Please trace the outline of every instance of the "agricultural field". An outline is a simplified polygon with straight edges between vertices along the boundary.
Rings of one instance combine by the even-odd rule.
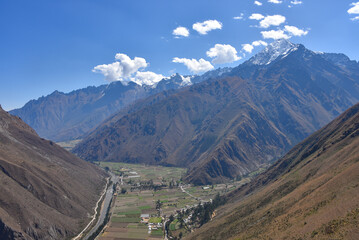
[[[99,239],[104,240],[123,240],[164,239],[164,234],[163,225],[165,218],[175,214],[177,210],[189,208],[197,205],[201,202],[206,202],[215,197],[218,192],[222,194],[231,190],[243,183],[245,180],[228,184],[222,184],[202,187],[198,186],[182,185],[181,178],[187,169],[168,167],[138,165],[134,164],[116,163],[100,162],[98,163],[102,168],[107,168],[122,178],[122,183],[118,186],[114,204],[111,210],[111,218],[106,229],[101,235]],[[171,226],[174,230],[179,226]]]

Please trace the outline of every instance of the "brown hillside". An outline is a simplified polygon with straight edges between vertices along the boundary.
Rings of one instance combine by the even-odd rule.
[[[40,138],[35,131],[25,124],[22,120],[7,113],[0,108],[0,235],[0,239],[67,239],[81,231],[90,219],[89,216],[93,214],[93,210],[105,183],[105,174],[96,167],[76,157],[52,142]]]
[[[325,127],[312,135],[296,146],[280,160],[264,173],[260,175],[250,183],[240,188],[229,196],[229,203],[217,210],[218,214],[215,219],[192,234],[188,239],[354,239],[359,239],[359,104],[357,104]]]

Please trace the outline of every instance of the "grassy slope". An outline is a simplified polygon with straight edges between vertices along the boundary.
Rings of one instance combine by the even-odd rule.
[[[230,196],[230,203],[217,210],[218,215],[214,220],[191,235],[189,239],[325,239],[359,239],[359,118],[359,105],[356,105],[331,123],[296,146],[290,152],[264,173],[258,176],[254,181],[239,189]]]

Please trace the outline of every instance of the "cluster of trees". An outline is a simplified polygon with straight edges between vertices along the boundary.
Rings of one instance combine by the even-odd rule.
[[[127,190],[126,188],[122,187],[121,190],[121,194],[126,194]]]
[[[163,205],[163,203],[158,199],[156,202],[156,209],[158,213],[158,217],[162,216],[161,215],[161,209]]]
[[[203,204],[198,204],[198,206],[193,208],[192,211],[191,221],[193,225],[201,226],[211,220],[211,218],[215,209],[220,206],[225,204],[226,202],[226,198],[218,193],[215,197],[211,202],[207,202]]]
[[[162,185],[158,185],[153,183],[153,180],[145,181],[140,181],[137,185],[133,184],[135,183],[131,178],[127,183],[130,185],[132,185],[130,189],[131,192],[135,190],[151,190],[158,191],[162,189],[163,188],[167,187],[167,185],[163,184]]]
[[[199,204],[195,207],[189,209],[183,210],[178,210],[176,216],[171,215],[166,223],[165,228],[168,234],[173,239],[181,239],[182,235],[177,237],[172,236],[170,229],[170,224],[177,219],[180,229],[184,229],[189,232],[191,231],[191,228],[199,227],[211,220],[213,214],[216,208],[226,203],[226,198],[218,193],[213,200],[209,202]],[[186,223],[185,219],[190,217],[189,221]]]
[[[169,183],[168,187],[171,189],[179,186],[179,181],[175,181],[172,179]]]
[[[172,189],[179,186],[180,182],[178,181],[174,181],[173,179],[167,183],[165,182],[167,181],[163,181],[161,185],[157,184],[154,184],[153,180],[145,181],[139,181],[141,182],[136,184],[138,185],[133,184],[135,183],[131,178],[127,183],[130,185],[132,185],[130,189],[131,192],[135,190],[151,190],[158,191],[164,188],[168,187],[171,189]]]

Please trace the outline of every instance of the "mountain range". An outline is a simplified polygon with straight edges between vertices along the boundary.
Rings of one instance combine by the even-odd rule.
[[[0,109],[0,239],[70,239],[83,229],[90,220],[95,204],[104,188],[107,174],[89,162],[96,161],[122,162],[184,167],[188,169],[183,181],[200,185],[225,182],[267,169],[251,181],[227,195],[227,204],[217,209],[212,220],[186,237],[192,239],[358,239],[359,187],[359,63],[342,54],[315,52],[297,44],[281,39],[270,44],[262,51],[237,67],[217,69],[198,76],[183,76],[176,74],[152,86],[118,82],[78,90],[68,93],[55,92],[45,97],[30,101],[22,108],[14,110],[10,114]],[[76,156],[57,145],[54,141],[65,141],[83,139],[72,151]]]
[[[331,54],[315,52],[307,49],[302,44],[294,44],[286,40],[278,40],[269,45],[261,52],[237,67],[228,69],[221,74],[190,86],[185,87],[170,93],[162,92],[132,104],[130,109],[125,109],[112,116],[89,133],[72,151],[87,161],[115,161],[187,167],[189,171],[183,180],[197,184],[205,184],[223,182],[236,177],[246,175],[270,164],[282,156],[293,146],[315,131],[329,122],[345,110],[359,101],[359,63],[351,60],[343,54]]]
[[[217,210],[214,219],[190,235],[187,239],[323,239],[359,239],[358,223],[359,213],[359,106],[358,103],[329,124],[313,134],[297,145],[267,170],[255,178],[249,183],[237,189],[228,195],[228,203]]]
[[[105,186],[106,173],[97,167],[80,159],[52,142],[39,137],[36,132],[19,118],[9,114],[0,108],[0,235],[0,239],[69,239],[82,230],[90,222],[90,217],[94,212],[94,208]]]
[[[57,142],[73,140],[80,138],[90,130],[115,113],[136,101],[166,90],[174,90],[203,81],[211,77],[216,77],[226,72],[228,68],[222,68],[207,73],[201,76],[183,76],[176,74],[162,80],[154,85],[139,85],[133,82],[125,83],[118,81],[96,87],[89,87],[77,90],[67,93],[56,91],[49,95],[36,100],[32,100],[27,103],[21,108],[10,111],[11,114],[18,116],[33,128],[41,137],[52,140]]]

